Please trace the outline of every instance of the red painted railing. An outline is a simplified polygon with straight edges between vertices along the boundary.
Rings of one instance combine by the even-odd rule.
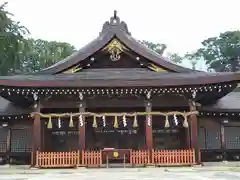
[[[36,167],[52,168],[57,167],[70,167],[83,166],[90,167],[88,166],[100,167],[102,164],[102,151],[91,151],[85,150],[81,152],[80,151],[74,152],[36,152]],[[161,166],[184,165],[195,165],[195,151],[190,149],[186,150],[151,150],[153,151],[145,150],[130,150],[130,158],[129,163],[134,166],[141,165],[157,165]]]
[[[82,158],[81,165],[84,166],[100,166],[102,163],[102,155],[101,151],[82,151]]]
[[[145,165],[150,164],[150,151],[146,150],[131,150],[130,155],[130,164],[135,165]]]
[[[36,155],[36,167],[50,168],[61,167],[75,167],[79,166],[80,162],[79,163],[80,157],[80,153],[79,151],[75,152],[38,152],[37,150]]]
[[[189,149],[187,150],[153,150],[152,153],[152,163],[156,165],[194,165],[195,163],[195,151],[193,150]]]

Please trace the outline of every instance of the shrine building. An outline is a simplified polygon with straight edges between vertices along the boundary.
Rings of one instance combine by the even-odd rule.
[[[126,23],[119,18],[115,12],[113,17],[108,21],[104,23],[98,37],[75,53],[53,65],[36,73],[0,77],[0,103],[1,107],[0,116],[0,163],[20,164],[26,163],[36,167],[66,167],[89,166],[108,167],[114,164],[121,164],[125,166],[152,166],[187,165],[199,164],[206,161],[240,160],[240,92],[238,92],[238,85],[240,78],[240,72],[226,72],[218,73],[197,71],[179,66],[167,60],[135,39],[131,34]]]

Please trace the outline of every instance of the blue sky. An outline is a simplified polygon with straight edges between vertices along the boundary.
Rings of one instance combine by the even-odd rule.
[[[209,37],[218,35],[221,32],[240,29],[239,14],[240,0],[147,0],[123,0],[119,1],[103,0],[88,0],[86,1],[74,0],[0,0],[1,3],[7,1],[9,2],[7,9],[15,15],[15,19],[19,21],[29,29],[32,37],[41,39],[63,41],[68,42],[79,48],[86,44],[98,35],[101,29],[103,23],[113,15],[113,11],[117,9],[119,17],[126,22],[130,31],[134,37],[140,40],[148,40],[154,42],[164,43],[168,45],[167,52],[176,52],[182,54],[193,51],[200,47],[201,41]],[[198,68],[201,69],[203,65],[199,63]]]

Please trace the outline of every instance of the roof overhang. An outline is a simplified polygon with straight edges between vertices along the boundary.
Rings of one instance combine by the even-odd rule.
[[[201,107],[201,111],[206,112],[220,112],[231,113],[235,112],[240,113],[240,92],[230,92],[230,93],[220,99],[215,103],[211,105]]]
[[[32,111],[32,109],[30,108],[23,108],[16,105],[4,98],[0,97],[0,116],[4,117],[5,116],[9,116],[9,120],[10,118],[10,116],[20,116],[29,115]]]
[[[57,88],[69,87],[73,87],[77,88],[84,87],[165,87],[188,86],[194,86],[214,84],[222,84],[233,83],[238,84],[240,77],[240,73],[175,73],[167,73],[147,72],[141,73],[121,71],[114,71],[104,72],[100,71],[91,73],[89,72],[82,72],[75,74],[44,75],[28,75],[8,76],[4,76],[0,77],[0,86],[21,87],[25,87],[32,88],[30,87],[42,88],[59,87]]]

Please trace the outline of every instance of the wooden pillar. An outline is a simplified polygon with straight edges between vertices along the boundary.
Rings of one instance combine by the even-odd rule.
[[[81,120],[79,116],[79,148],[80,150],[85,149],[86,140],[85,137],[85,116],[82,116]],[[81,112],[85,112],[85,104],[82,100],[79,104],[79,110],[80,114]]]
[[[145,138],[146,148],[148,149],[152,149],[153,147],[153,143],[152,128],[152,117],[151,115],[147,115],[145,119],[145,136],[146,140]],[[151,112],[152,110],[152,106],[151,102],[147,101],[145,104],[145,111],[147,112]]]
[[[7,132],[8,130],[7,139],[7,147],[6,151],[7,159],[7,164],[10,164],[11,160],[10,159],[11,148],[11,144],[12,132],[10,127],[8,127]]]
[[[33,163],[32,166],[35,166],[36,164],[36,153],[37,151],[41,151],[41,120],[40,115],[36,114],[34,117],[33,124],[33,140],[32,138],[33,142],[32,143],[33,147],[32,151],[33,155],[32,158],[33,156],[32,163]],[[35,107],[35,112],[39,112],[40,114],[40,107],[38,104],[36,109]]]
[[[224,119],[221,123],[220,127],[220,131],[221,135],[220,134],[221,148],[223,157],[222,158],[223,161],[226,161],[227,157],[226,150],[225,138],[224,123],[227,121],[225,120],[224,122]]]
[[[189,118],[190,122],[191,139],[191,149],[192,147],[195,151],[196,161],[197,164],[200,164],[201,163],[199,147],[198,146],[198,128],[197,115],[195,114],[191,114]],[[196,106],[194,101],[190,101],[189,105],[190,107],[190,111],[196,111]]]

